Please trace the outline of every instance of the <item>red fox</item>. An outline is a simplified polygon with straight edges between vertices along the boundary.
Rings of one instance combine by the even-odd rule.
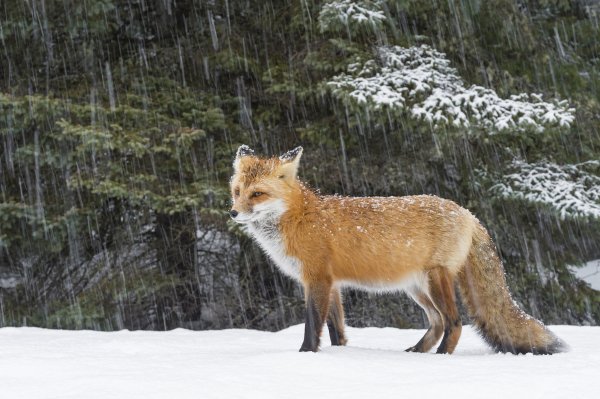
[[[304,288],[306,303],[306,318],[304,338],[300,351],[318,351],[322,327],[326,321],[332,345],[345,345],[344,315],[340,290],[349,287],[378,292],[404,290],[423,308],[431,325],[419,342],[406,350],[413,352],[427,352],[441,339],[436,353],[453,353],[458,342],[462,326],[455,298],[455,281],[457,281],[464,301],[476,328],[487,342],[498,352],[548,354],[563,351],[567,346],[539,321],[522,311],[512,299],[507,287],[503,267],[493,243],[486,230],[470,212],[451,201],[428,195],[397,197],[358,197],[322,196],[310,190],[296,178],[303,149],[298,147],[278,157],[258,158],[248,146],[242,145],[237,151],[231,185],[233,204],[230,214],[234,221],[244,225],[249,233],[284,273],[300,282]]]

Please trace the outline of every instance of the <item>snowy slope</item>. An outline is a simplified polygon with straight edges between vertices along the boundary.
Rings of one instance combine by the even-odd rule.
[[[387,328],[348,328],[349,346],[332,348],[325,337],[321,353],[298,353],[304,326],[298,325],[276,333],[249,330],[144,332],[122,332],[61,331],[32,328],[0,328],[0,398],[175,398],[305,398],[312,397],[345,398],[507,398],[597,398],[600,391],[600,327],[555,326],[550,328],[571,345],[571,352],[550,356],[493,354],[467,325],[454,355],[404,353],[403,349],[417,342],[424,331]]]
[[[588,262],[580,267],[571,267],[571,270],[575,273],[577,277],[587,282],[594,289],[600,291],[600,259],[596,259]]]

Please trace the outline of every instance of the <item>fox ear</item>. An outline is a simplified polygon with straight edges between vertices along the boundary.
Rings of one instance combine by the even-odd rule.
[[[296,178],[300,160],[303,150],[302,146],[298,146],[282,155],[279,158],[282,162],[280,178]]]
[[[233,163],[234,169],[236,171],[238,171],[240,163],[242,158],[246,156],[254,156],[254,152],[249,146],[245,145],[241,145],[238,149],[236,153],[236,157]]]

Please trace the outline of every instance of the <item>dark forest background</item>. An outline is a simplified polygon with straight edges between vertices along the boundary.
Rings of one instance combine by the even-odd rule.
[[[216,328],[241,327],[275,330],[303,321],[302,289],[280,273],[247,236],[228,220],[230,168],[237,145],[247,144],[263,155],[279,154],[298,145],[305,146],[300,177],[321,192],[348,195],[401,195],[427,193],[453,199],[476,214],[492,233],[505,264],[509,284],[517,302],[530,313],[548,323],[595,324],[600,323],[600,295],[566,268],[600,257],[600,222],[592,216],[563,217],[550,206],[494,195],[492,188],[517,156],[530,162],[548,161],[564,165],[600,160],[600,7],[597,1],[539,0],[394,0],[378,2],[387,19],[371,29],[349,26],[324,30],[318,21],[323,1],[177,0],[1,0],[0,13],[0,327],[28,325],[56,328],[127,329]],[[569,128],[553,127],[540,134],[512,131],[491,135],[452,127],[435,128],[402,112],[369,118],[334,97],[325,83],[346,68],[356,54],[371,54],[375,46],[393,44],[405,47],[426,44],[446,54],[465,82],[495,89],[503,97],[524,92],[567,100],[575,110],[575,121]],[[422,328],[426,322],[421,310],[403,295],[378,295],[346,292],[347,324]],[[600,174],[598,165],[588,173]]]

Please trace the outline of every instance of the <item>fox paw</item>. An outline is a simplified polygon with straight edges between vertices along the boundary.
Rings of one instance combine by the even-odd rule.
[[[412,346],[406,349],[405,352],[410,352],[421,353],[423,352],[422,348],[421,348],[416,345],[414,346]]]
[[[317,348],[305,347],[303,344],[299,350],[299,352],[317,352],[318,350],[318,346]]]

